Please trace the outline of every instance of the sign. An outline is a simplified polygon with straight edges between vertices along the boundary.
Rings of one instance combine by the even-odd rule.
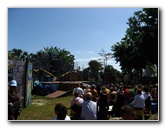
[[[33,87],[33,83],[32,70],[32,63],[28,62],[27,70],[26,75],[26,98],[25,96],[26,99],[25,104],[26,106],[30,105],[31,101],[31,92]]]

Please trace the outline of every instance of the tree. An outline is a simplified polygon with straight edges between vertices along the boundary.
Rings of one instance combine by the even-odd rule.
[[[8,59],[19,60],[24,60],[22,61],[27,60],[25,59],[29,56],[28,52],[24,51],[23,50],[14,48],[15,49],[13,49],[9,51],[8,52]]]
[[[120,72],[118,70],[114,69],[115,68],[111,65],[107,65],[104,70],[105,74],[104,73],[105,82],[108,83],[108,82],[111,83],[115,82],[115,76],[119,76],[120,74]]]
[[[158,65],[158,9],[156,8],[144,8],[146,9],[142,9],[142,11],[135,12],[133,16],[129,18],[127,23],[129,27],[126,32],[125,36],[122,40],[111,47],[113,52],[113,56],[117,62],[120,62],[120,66],[122,67],[122,71],[126,71],[126,70],[130,72],[134,69],[139,70],[141,75],[142,73],[142,68],[143,70],[146,66],[149,61],[153,64]]]
[[[24,52],[23,50],[19,49],[14,49],[10,51],[8,51],[8,59],[22,60],[29,59],[33,64],[33,68],[36,69],[41,69],[46,70],[55,75],[60,76],[62,74],[66,73],[68,71],[74,70],[74,55],[70,54],[70,52],[64,49],[62,49],[55,47],[47,47],[42,50],[37,51],[36,53],[32,53],[28,54],[28,52]],[[54,71],[56,72],[53,72]]]
[[[62,49],[55,47],[44,47],[44,50],[42,50],[38,51],[35,55],[33,55],[34,58],[32,59],[35,65],[34,67],[41,69],[44,69],[50,72],[55,75],[60,76],[62,74],[67,73],[65,72],[70,71],[74,69],[74,55],[70,54],[70,52],[64,49],[60,50]]]
[[[128,39],[132,40],[138,43],[137,47],[139,47],[139,53],[141,53],[141,51],[145,59],[153,64],[158,65],[158,9],[156,8],[145,8],[141,11],[135,12],[133,17],[129,18],[129,22],[128,23],[129,27],[127,31]]]
[[[90,68],[92,77],[97,78],[98,76],[99,69],[100,71],[102,68],[101,62],[100,64],[97,60],[91,60],[88,64]]]
[[[89,75],[90,67],[86,67],[88,68],[83,69],[83,80],[86,80],[87,82],[88,78],[88,77],[90,74]]]

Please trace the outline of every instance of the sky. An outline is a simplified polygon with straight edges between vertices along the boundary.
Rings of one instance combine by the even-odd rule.
[[[12,50],[14,48],[21,49],[30,53],[35,53],[41,50],[45,47],[57,47],[61,49],[65,49],[75,56],[75,69],[80,65],[81,70],[87,67],[90,60],[97,60],[102,57],[98,54],[103,50],[107,53],[112,53],[111,46],[118,42],[123,38],[128,27],[127,23],[129,18],[137,11],[142,10],[142,8],[8,8],[8,50]],[[116,69],[120,71],[119,63],[116,63],[115,59],[114,58],[107,60],[107,65],[112,65]]]

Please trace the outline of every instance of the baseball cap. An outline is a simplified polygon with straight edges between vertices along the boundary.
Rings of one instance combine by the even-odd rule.
[[[12,80],[10,83],[10,86],[15,86],[16,88],[17,84],[16,80]]]

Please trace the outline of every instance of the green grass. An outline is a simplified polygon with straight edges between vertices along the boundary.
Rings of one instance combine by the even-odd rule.
[[[50,98],[43,96],[32,96],[32,100],[30,105],[22,109],[21,115],[19,116],[18,120],[49,120],[55,116],[54,109],[55,105],[58,103],[62,103],[67,107],[68,111],[68,115],[70,115],[70,103],[72,102],[70,102],[73,97],[71,94],[68,94],[61,97],[55,98]]]
[[[66,106],[68,111],[68,115],[70,115],[70,108],[71,100],[73,97],[73,95],[69,94],[65,95],[61,97],[55,98],[50,98],[43,96],[32,96],[32,100],[30,105],[22,109],[22,112],[18,119],[18,120],[29,121],[47,120],[47,121],[52,119],[55,115],[54,110],[55,105],[58,103],[62,103]],[[156,114],[152,117],[153,119],[151,120],[155,120],[158,119],[158,113]],[[41,105],[40,105],[41,103],[45,103]],[[37,104],[34,104],[35,103]]]

